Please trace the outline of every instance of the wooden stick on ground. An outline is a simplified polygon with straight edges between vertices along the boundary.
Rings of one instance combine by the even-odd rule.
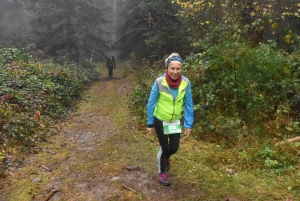
[[[293,142],[300,141],[300,136],[297,137],[288,139],[287,140],[276,143],[277,144],[283,144],[289,142]]]
[[[50,172],[52,170],[50,169],[46,166],[45,165],[41,165],[41,167],[45,170]]]
[[[129,187],[124,184],[122,184],[123,187],[135,193],[136,194],[138,194],[137,191],[136,191],[133,189]]]
[[[46,196],[43,200],[44,201],[48,201],[56,191],[57,192],[59,191],[55,189],[51,189],[51,190]]]

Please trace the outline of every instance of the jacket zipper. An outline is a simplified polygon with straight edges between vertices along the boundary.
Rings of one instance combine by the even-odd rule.
[[[174,112],[175,108],[175,104],[176,100],[173,99],[173,111],[172,116],[170,120],[171,123],[172,121],[172,120],[174,116],[175,110]]]

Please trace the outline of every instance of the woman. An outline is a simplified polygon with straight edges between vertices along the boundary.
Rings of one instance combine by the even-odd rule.
[[[169,160],[170,156],[176,153],[179,147],[179,143],[181,131],[181,123],[180,123],[182,107],[184,107],[184,134],[189,137],[194,119],[193,114],[193,102],[190,82],[186,77],[182,76],[182,65],[183,67],[182,58],[176,53],[172,53],[165,61],[165,63],[167,70],[165,74],[157,78],[152,87],[147,107],[147,133],[152,134],[155,128],[160,146],[157,156],[158,164],[158,180],[161,184],[166,186],[171,184],[166,171],[169,171],[170,167],[170,162]]]

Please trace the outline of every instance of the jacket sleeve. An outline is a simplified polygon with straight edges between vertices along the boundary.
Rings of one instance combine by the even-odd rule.
[[[158,86],[157,85],[156,81],[155,81],[152,87],[148,101],[147,108],[147,127],[154,127],[154,114],[153,114],[158,100],[159,94]]]
[[[185,97],[184,102],[184,128],[192,128],[194,120],[193,102],[192,94],[191,83],[189,82]]]

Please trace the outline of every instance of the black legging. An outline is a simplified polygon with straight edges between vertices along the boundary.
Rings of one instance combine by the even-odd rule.
[[[109,75],[109,77],[112,77],[113,75],[113,67],[108,67]]]
[[[173,134],[165,135],[163,131],[163,122],[155,117],[154,118],[154,124],[157,135],[161,149],[162,152],[160,156],[159,157],[160,152],[158,154],[158,161],[159,169],[159,173],[161,173],[165,172],[165,165],[166,159],[169,159],[171,155],[175,154],[177,151],[179,147],[180,133],[176,134]]]

